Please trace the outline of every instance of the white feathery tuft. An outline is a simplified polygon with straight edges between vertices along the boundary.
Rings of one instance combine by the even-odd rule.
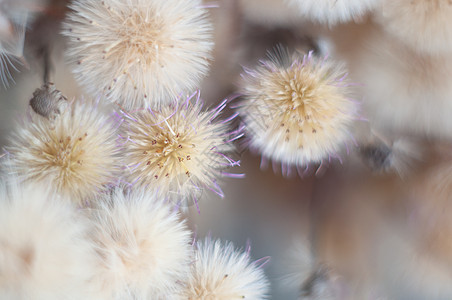
[[[212,110],[203,110],[199,91],[184,100],[171,105],[167,105],[156,111],[145,109],[130,113],[123,111],[124,119],[122,137],[125,142],[124,147],[126,167],[126,177],[130,185],[144,187],[164,198],[173,199],[185,208],[185,204],[191,204],[192,200],[197,201],[204,189],[209,189],[223,197],[223,193],[217,183],[218,179],[224,175],[223,170],[240,163],[227,156],[234,150],[233,141],[241,136],[240,130],[229,132],[229,122],[235,115],[223,121],[215,120],[226,106],[226,100]]]
[[[95,226],[93,233],[93,239],[100,258],[98,277],[102,296],[108,299],[170,299],[179,293],[182,287],[181,283],[187,280],[189,273],[189,265],[192,259],[191,233],[187,228],[185,222],[180,220],[180,215],[170,209],[168,204],[149,193],[138,190],[128,192],[118,189],[113,192],[111,198],[106,196],[97,202],[98,206],[89,212]]]
[[[39,300],[60,299],[90,299],[94,290],[92,284],[95,268],[95,251],[88,239],[89,223],[69,201],[65,201],[45,188],[48,184],[20,186],[14,183],[7,187],[3,183],[0,187],[0,299],[35,299]]]
[[[184,299],[224,300],[241,299],[257,300],[258,299],[268,299],[269,283],[265,275],[261,265],[257,262],[250,262],[249,251],[243,252],[234,249],[233,244],[228,242],[223,244],[220,240],[214,241],[208,239],[196,243],[195,261],[192,267],[192,273],[185,292],[182,297]]]
[[[86,88],[88,92],[94,95],[100,93],[105,94],[108,100],[118,103],[127,109],[150,107],[156,108],[183,93],[188,93],[194,90],[208,70],[210,54],[213,47],[212,26],[207,17],[208,13],[201,0],[129,0],[125,2],[117,0],[77,0],[71,4],[72,11],[64,25],[64,33],[69,39],[67,56],[74,65],[73,72],[78,82]]]
[[[261,62],[254,70],[246,69],[243,76],[242,92],[245,98],[239,111],[245,123],[249,136],[251,148],[257,150],[266,158],[280,161],[283,165],[298,166],[321,162],[325,159],[336,156],[341,147],[350,137],[348,129],[352,122],[357,116],[358,108],[356,102],[350,99],[349,83],[346,78],[347,74],[344,66],[326,58],[316,58],[311,52],[307,55],[296,54],[291,57],[283,48],[277,48],[275,53],[269,53],[269,59]]]
[[[74,101],[63,111],[53,119],[48,119],[34,113],[20,125],[10,137],[9,146],[5,148],[10,157],[5,163],[6,171],[15,176],[21,181],[31,181],[40,182],[44,180],[49,180],[53,189],[62,195],[80,204],[99,193],[107,189],[109,184],[114,184],[119,173],[118,153],[119,149],[116,144],[115,127],[112,119],[100,111],[95,102],[91,101]]]

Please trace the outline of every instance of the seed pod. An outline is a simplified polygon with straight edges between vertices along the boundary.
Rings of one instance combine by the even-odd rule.
[[[56,118],[67,106],[67,99],[60,91],[56,89],[53,83],[46,83],[40,88],[36,89],[29,103],[32,108],[34,112],[44,117],[52,120]]]

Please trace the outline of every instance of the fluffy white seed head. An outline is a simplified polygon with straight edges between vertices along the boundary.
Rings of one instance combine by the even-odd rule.
[[[286,0],[289,4],[298,9],[303,16],[317,22],[324,23],[332,25],[338,23],[346,22],[360,18],[368,12],[374,9],[378,5],[381,0]]]
[[[202,7],[202,0],[131,0],[127,1],[113,0],[77,0],[71,4],[72,11],[64,27],[64,34],[69,37],[67,57],[74,63],[73,71],[77,80],[92,94],[105,93],[109,100],[119,103],[126,108],[157,107],[181,93],[193,90],[208,70],[208,60],[213,46],[212,39],[212,26],[207,19],[207,9]]]
[[[304,165],[311,162],[318,163],[339,151],[340,147],[348,138],[348,127],[354,118],[357,110],[355,103],[348,98],[350,94],[346,80],[346,72],[343,66],[325,58],[321,59],[315,57],[311,54],[302,56],[297,53],[291,57],[279,47],[277,52],[269,55],[269,59],[263,62],[253,70],[247,70],[243,76],[243,85],[242,92],[244,96],[243,106],[239,110],[246,125],[250,140],[250,147],[259,151],[264,157],[278,161],[286,165]]]
[[[452,52],[452,2],[448,0],[384,0],[382,8],[377,15],[377,19],[389,33],[395,36],[417,51],[435,54],[446,53]]]
[[[89,223],[69,201],[64,201],[50,192],[45,188],[48,184],[15,186],[7,190],[3,184],[0,188],[0,299],[90,299],[92,277],[95,269],[95,252],[88,238]]]
[[[138,190],[128,193],[118,189],[114,191],[112,197],[100,199],[98,208],[92,210],[90,214],[96,227],[93,233],[93,238],[101,259],[98,276],[103,296],[107,299],[170,299],[179,292],[182,287],[180,283],[187,280],[189,272],[189,265],[192,260],[191,234],[177,213],[171,211],[170,207],[152,194]]]
[[[230,140],[234,139],[228,131],[228,122],[218,122],[214,120],[225,106],[225,101],[215,109],[204,111],[198,93],[184,101],[163,107],[158,111],[147,109],[132,113],[123,112],[125,121],[123,125],[123,137],[125,141],[125,155],[127,179],[129,184],[143,186],[165,198],[174,199],[184,205],[186,200],[197,199],[205,187],[214,190],[223,195],[217,184],[217,180],[222,174],[223,170],[238,163],[227,156],[234,148]],[[197,98],[196,102],[192,99]]]
[[[9,145],[6,149],[10,156],[6,163],[6,171],[15,175],[22,181],[32,181],[39,182],[43,180],[50,180],[52,188],[62,195],[68,196],[73,201],[81,203],[105,189],[107,185],[115,182],[119,167],[117,155],[118,149],[116,142],[115,129],[112,120],[95,107],[95,103],[90,101],[74,101],[53,120],[45,118],[37,114],[33,114],[19,126],[11,136]]]
[[[185,292],[182,297],[184,299],[222,300],[245,299],[268,299],[269,283],[261,266],[257,263],[250,262],[249,253],[235,250],[232,243],[226,243],[222,244],[220,240],[214,241],[207,239],[196,244],[195,260],[192,266],[191,276]]]

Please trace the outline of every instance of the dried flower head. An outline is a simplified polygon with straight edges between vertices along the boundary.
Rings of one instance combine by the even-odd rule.
[[[71,4],[72,11],[65,25],[65,35],[69,36],[68,58],[75,63],[73,71],[77,80],[92,94],[102,91],[109,100],[120,103],[126,108],[156,107],[183,92],[189,92],[195,88],[208,69],[208,60],[213,46],[212,39],[212,26],[207,19],[207,9],[203,7],[201,0],[131,0],[126,2],[118,0],[77,0]]]
[[[307,55],[301,56],[297,54],[291,57],[285,50],[278,48],[276,52],[269,54],[269,60],[264,61],[254,70],[246,70],[242,91],[244,95],[243,105],[240,110],[250,136],[250,146],[261,152],[264,157],[280,161],[286,165],[305,165],[311,162],[317,163],[330,156],[335,155],[341,145],[348,137],[348,127],[355,116],[356,110],[355,103],[348,98],[349,94],[348,85],[345,81],[346,73],[343,66],[335,63],[326,58],[322,59],[314,57],[311,52]]]
[[[131,113],[123,112],[125,121],[123,125],[124,130],[123,137],[125,141],[125,160],[127,164],[127,176],[129,183],[147,187],[161,196],[178,201],[192,199],[196,200],[202,190],[207,187],[222,196],[222,192],[217,184],[217,178],[228,173],[222,173],[223,170],[238,163],[227,156],[234,148],[231,142],[235,139],[240,137],[240,130],[230,133],[228,129],[228,123],[235,115],[224,121],[218,123],[214,120],[226,106],[226,99],[215,110],[202,111],[202,105],[198,92],[186,99],[186,101],[163,107],[157,112],[149,109]],[[191,103],[193,99],[197,99],[195,103]]]
[[[61,201],[60,197],[50,192],[47,185],[33,185],[19,186],[14,184],[5,188],[4,184],[0,188],[0,299],[87,299],[92,291],[91,281],[95,268],[95,252],[88,238],[89,223],[69,201]]]
[[[382,8],[377,15],[377,19],[387,31],[418,51],[435,54],[446,53],[450,53],[452,49],[452,2],[448,0],[433,0],[429,1],[421,0],[384,0]]]
[[[115,181],[118,169],[117,155],[118,149],[116,142],[114,123],[109,117],[100,112],[90,100],[70,103],[67,108],[53,120],[34,114],[20,126],[10,138],[10,144],[6,149],[10,156],[6,163],[6,170],[16,175],[22,181],[41,181],[45,179],[50,180],[52,187],[61,194],[68,196],[74,201],[81,203],[105,189],[107,185]]]
[[[189,274],[189,265],[192,259],[191,233],[187,228],[184,221],[180,221],[180,216],[176,213],[164,202],[153,194],[137,190],[128,194],[117,188],[111,198],[100,199],[98,207],[92,210],[90,214],[96,227],[93,235],[101,260],[99,274],[102,289],[107,299],[170,299],[170,295],[177,294],[181,287],[180,282],[185,282]]]
[[[381,0],[287,0],[292,6],[296,7],[303,16],[312,20],[332,25],[338,23],[346,22],[358,19],[368,12],[374,9]]]
[[[269,283],[262,268],[263,264],[268,261],[268,257],[255,262],[250,262],[249,251],[242,252],[235,250],[232,243],[226,243],[223,245],[220,240],[214,241],[207,239],[202,242],[197,242],[196,246],[195,259],[192,269],[191,276],[187,284],[183,299],[227,300],[232,299],[268,299]]]
[[[35,90],[32,98],[29,103],[34,112],[44,117],[51,119],[55,119],[60,113],[66,109],[68,104],[67,99],[60,91],[56,89],[53,83],[46,83],[40,88]]]

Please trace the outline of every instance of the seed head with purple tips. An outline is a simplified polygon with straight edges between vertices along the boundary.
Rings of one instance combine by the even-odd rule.
[[[126,175],[129,184],[134,185],[145,186],[162,196],[178,201],[191,199],[196,201],[200,193],[206,188],[211,190],[222,196],[224,196],[217,182],[218,177],[230,175],[223,170],[240,163],[227,156],[235,149],[232,142],[243,134],[239,131],[229,132],[229,122],[235,115],[221,122],[215,120],[226,106],[227,99],[212,110],[203,110],[199,92],[196,92],[184,101],[163,107],[157,111],[145,109],[134,112],[128,112],[122,111],[124,121],[122,125],[122,135],[125,147]]]
[[[195,257],[191,272],[191,276],[188,282],[185,292],[181,295],[183,299],[215,299],[219,300],[234,299],[268,299],[269,283],[265,275],[262,267],[269,261],[269,256],[251,263],[250,253],[250,249],[244,252],[235,249],[233,244],[229,242],[223,243],[219,240],[212,241],[209,237],[204,240],[196,243]]]
[[[327,58],[317,58],[311,52],[307,55],[295,54],[291,57],[283,48],[277,48],[275,52],[269,53],[269,59],[263,61],[253,70],[244,70],[242,92],[245,98],[239,110],[249,134],[250,147],[257,150],[266,158],[281,162],[284,165],[302,166],[311,163],[319,163],[323,160],[336,155],[342,145],[349,137],[348,127],[356,117],[357,109],[356,102],[349,98],[350,94],[349,85],[346,80],[347,73],[342,65],[333,62]]]

